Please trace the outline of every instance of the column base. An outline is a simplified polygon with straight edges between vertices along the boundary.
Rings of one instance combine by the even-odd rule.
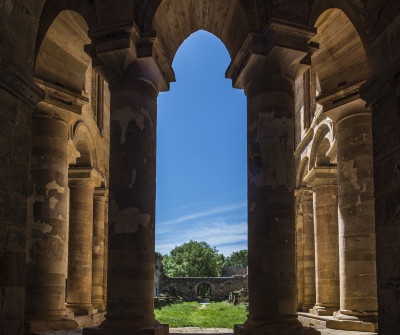
[[[118,326],[118,323],[114,323],[114,326],[110,327],[104,327],[100,326],[98,327],[84,328],[82,335],[169,335],[169,325],[161,324],[156,325],[153,327],[134,328],[130,328],[126,323],[122,323],[121,326]]]
[[[306,313],[299,312],[298,314],[300,322],[306,327],[311,327],[317,330],[326,329],[330,329],[350,331],[367,332],[371,333],[375,333],[377,329],[377,323],[349,320],[338,320],[331,316],[319,316]]]
[[[100,301],[92,301],[93,306],[99,313],[107,311],[106,310],[106,306],[104,301],[102,300],[98,300]]]
[[[259,320],[261,321],[248,320],[242,325],[234,325],[234,334],[237,335],[287,335],[301,335],[305,334],[304,328],[300,322],[295,318],[290,318],[287,320]],[[310,335],[313,333],[311,331]]]
[[[310,303],[312,304],[303,304],[302,308],[302,312],[310,313],[309,312],[312,308],[313,310],[314,304],[314,303]]]
[[[40,334],[49,331],[57,331],[74,329],[79,328],[79,324],[75,320],[69,319],[65,319],[61,320],[31,320],[25,321],[24,328],[24,335],[36,334]]]
[[[377,323],[378,321],[378,313],[376,312],[362,312],[346,310],[338,310],[340,311],[334,313],[333,315],[335,319],[345,321],[357,321],[364,322]]]
[[[338,310],[338,306],[325,306],[315,305],[311,310],[310,308],[309,313],[314,315],[321,316],[332,316],[334,312]]]
[[[92,304],[80,304],[68,303],[67,306],[68,310],[76,315],[92,315],[98,313],[98,309],[94,308]]]

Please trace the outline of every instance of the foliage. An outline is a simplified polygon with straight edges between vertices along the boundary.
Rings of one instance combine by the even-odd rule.
[[[180,246],[176,246],[170,253],[170,255],[163,255],[163,265],[165,270],[165,274],[169,277],[215,277],[220,275],[223,265],[223,254],[218,254],[218,250],[214,247],[213,249],[205,242],[191,241]]]
[[[230,256],[225,259],[224,264],[225,267],[247,267],[248,265],[248,251],[245,249],[235,252],[233,252]]]
[[[235,324],[243,324],[248,313],[246,305],[240,305],[234,306],[225,301],[226,302],[213,302],[203,306],[196,302],[187,302],[164,307],[160,310],[155,310],[156,319],[163,324],[169,324],[170,327],[180,327],[195,326],[203,328],[233,328]]]
[[[210,284],[206,283],[202,283],[198,285],[197,290],[197,294],[198,298],[203,299],[201,300],[210,299],[211,293],[211,288]]]

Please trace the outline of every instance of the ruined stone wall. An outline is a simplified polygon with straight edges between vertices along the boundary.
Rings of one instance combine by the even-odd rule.
[[[204,283],[210,284],[211,288],[211,301],[218,301],[227,300],[229,297],[229,293],[233,291],[238,291],[243,288],[248,289],[248,281],[247,276],[221,277],[193,277],[169,278],[165,276],[162,276],[159,282],[160,292],[174,292],[179,296],[181,296],[184,301],[197,301],[197,288],[199,284]]]

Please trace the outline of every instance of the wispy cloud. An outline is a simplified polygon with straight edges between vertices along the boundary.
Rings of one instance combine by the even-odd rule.
[[[234,222],[216,221],[212,222],[212,219],[206,221],[202,221],[185,225],[179,229],[179,233],[174,229],[172,233],[162,234],[157,234],[156,239],[156,250],[164,254],[167,253],[177,245],[180,245],[189,241],[190,240],[203,241],[207,242],[210,246],[215,247],[222,253],[227,256],[233,251],[247,248],[247,222],[245,221]]]
[[[210,216],[227,212],[231,212],[231,211],[246,207],[248,205],[245,203],[236,203],[228,205],[214,208],[213,208],[203,211],[178,217],[170,220],[159,222],[158,225],[172,225],[184,222],[192,221],[193,220]]]

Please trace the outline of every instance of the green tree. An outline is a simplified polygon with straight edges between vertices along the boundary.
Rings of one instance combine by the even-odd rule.
[[[222,254],[218,254],[218,250],[214,247],[210,247],[206,242],[191,241],[180,246],[176,246],[170,253],[170,255],[163,255],[163,263],[165,274],[169,277],[215,277],[221,274],[224,259]]]
[[[247,267],[248,265],[248,251],[245,249],[235,252],[233,252],[230,256],[225,259],[224,264],[225,267]]]

